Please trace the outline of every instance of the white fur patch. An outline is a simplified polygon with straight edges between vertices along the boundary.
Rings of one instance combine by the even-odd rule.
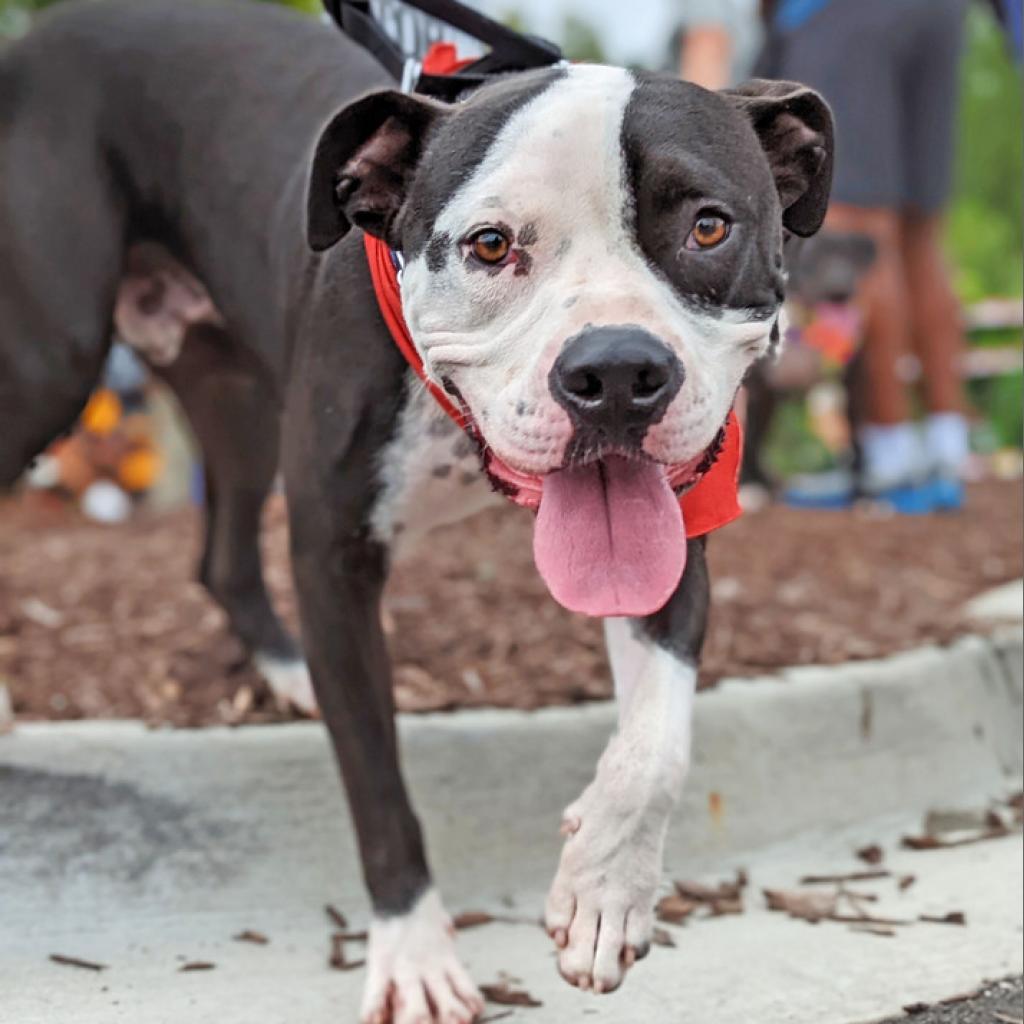
[[[542,474],[560,466],[573,429],[569,417],[549,392],[548,373],[566,341],[588,326],[629,324],[644,328],[674,350],[684,366],[687,379],[660,422],[648,431],[644,449],[658,462],[684,463],[700,455],[711,443],[725,419],[743,375],[750,363],[767,349],[771,323],[736,310],[705,313],[686,303],[645,259],[626,212],[631,200],[621,139],[624,116],[636,82],[627,70],[591,65],[573,65],[565,76],[514,113],[493,142],[480,165],[443,208],[433,229],[453,240],[442,270],[431,270],[424,254],[406,263],[402,281],[403,306],[412,337],[435,381],[446,375],[457,385],[487,441],[501,459],[523,473]],[[479,227],[499,225],[531,241],[522,245],[528,259],[494,273],[473,264],[461,242]]]
[[[581,796],[563,812],[563,830],[567,835],[558,870],[547,900],[545,923],[560,947],[559,970],[571,983],[600,992],[617,989],[634,954],[647,950],[653,925],[653,905],[662,870],[663,851],[669,816],[689,767],[692,709],[696,679],[695,669],[654,644],[634,636],[629,620],[609,620],[606,631],[620,705],[620,726],[600,759],[594,779]]]
[[[459,960],[455,947],[454,929],[436,891],[429,888],[410,912],[400,916],[374,919],[369,931],[366,980],[360,1019],[363,1024],[428,1024],[435,1021],[447,1024],[470,1024],[484,1009],[483,999]]]
[[[256,652],[253,657],[253,664],[267,682],[279,706],[286,709],[292,706],[304,714],[312,716],[318,714],[318,707],[309,671],[304,661],[300,659],[282,659]]]
[[[371,516],[372,528],[378,539],[390,544],[393,558],[401,559],[413,550],[417,542],[432,528],[460,520],[500,501],[480,467],[475,446],[449,418],[422,384],[411,373],[407,382],[411,390],[410,398],[401,414],[395,437],[382,451],[379,462],[382,491]]]

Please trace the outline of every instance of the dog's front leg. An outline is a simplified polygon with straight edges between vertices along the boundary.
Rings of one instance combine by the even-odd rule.
[[[368,936],[367,972],[361,1016],[362,1024],[469,1024],[483,1009],[483,1001],[457,957],[453,926],[430,879],[420,828],[400,772],[389,662],[380,619],[380,599],[386,572],[386,551],[366,526],[374,453],[358,440],[373,428],[363,423],[352,441],[348,419],[310,415],[325,403],[302,394],[289,415],[284,460],[288,491],[293,568],[301,612],[303,637],[317,700],[342,771],[374,913]]]
[[[662,869],[663,849],[669,819],[689,766],[691,719],[698,659],[704,633],[708,600],[708,581],[703,540],[689,541],[687,566],[682,581],[667,605],[655,615],[641,620],[606,619],[606,635],[619,707],[619,727],[600,759],[592,784],[564,811],[562,829],[567,837],[546,907],[546,927],[560,949],[559,969],[569,983],[604,993],[618,987],[627,968],[648,951],[653,921],[653,904]]]

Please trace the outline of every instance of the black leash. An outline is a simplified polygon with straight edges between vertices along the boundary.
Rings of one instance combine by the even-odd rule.
[[[492,75],[550,66],[562,60],[561,49],[548,41],[516,32],[455,0],[403,0],[404,4],[469,36],[488,46],[489,52],[463,69],[449,75],[428,74],[421,71],[418,61],[421,55],[407,55],[374,16],[369,0],[324,0],[324,5],[334,22],[355,42],[372,54],[402,85],[403,89],[433,96],[450,101],[464,92],[482,84]]]

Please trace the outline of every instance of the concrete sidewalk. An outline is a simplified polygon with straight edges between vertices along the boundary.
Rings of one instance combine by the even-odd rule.
[[[743,864],[753,879],[746,915],[692,923],[676,933],[677,949],[657,949],[613,997],[585,997],[558,980],[547,937],[531,923],[487,925],[464,933],[460,944],[478,982],[509,972],[545,1004],[507,1019],[550,1024],[584,1019],[617,1024],[652,1021],[703,1024],[852,1024],[896,1014],[905,1002],[931,1001],[1022,970],[1021,843],[1019,836],[926,854],[893,849],[900,832],[920,830],[922,813],[935,806],[977,808],[1019,786],[1021,772],[1022,643],[1017,626],[986,639],[968,638],[949,649],[916,651],[880,662],[792,672],[777,680],[728,683],[698,699],[694,769],[668,847],[668,877],[719,876]],[[81,1022],[313,1024],[353,1020],[362,974],[327,969],[329,927],[321,906],[332,901],[361,928],[366,912],[355,852],[324,733],[315,724],[153,733],[133,723],[25,724],[0,741],[0,1022],[14,1024]],[[487,711],[402,721],[406,773],[427,831],[435,870],[451,911],[483,909],[535,919],[557,860],[559,811],[586,783],[615,717],[610,705],[529,713]],[[889,880],[874,884],[880,914],[905,918],[963,910],[968,926],[914,925],[893,938],[853,932],[838,924],[809,925],[764,911],[759,886],[793,887],[800,874],[854,869],[851,851],[865,842],[883,842],[890,850],[885,866],[920,878],[904,895]],[[100,961],[110,969],[98,974],[49,963],[52,952]],[[266,948],[233,942],[231,936],[250,927],[271,936]],[[210,960],[218,966],[208,972],[178,973],[184,960]]]

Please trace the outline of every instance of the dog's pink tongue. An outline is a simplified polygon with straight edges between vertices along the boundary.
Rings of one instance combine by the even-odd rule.
[[[644,616],[659,610],[673,593],[682,576],[686,559],[686,539],[680,506],[659,466],[610,456],[599,463],[554,472],[544,477],[542,495],[534,531],[534,556],[537,567],[555,600],[570,610],[593,616]]]

